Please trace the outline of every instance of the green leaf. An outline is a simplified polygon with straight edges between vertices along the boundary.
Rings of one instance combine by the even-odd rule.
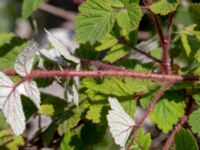
[[[125,78],[124,80],[125,82],[128,86],[133,88],[133,91],[137,93],[137,92],[141,92],[146,93],[144,92],[149,92],[154,85],[155,87],[155,83],[151,82],[153,81],[147,80],[137,79],[129,78]]]
[[[200,89],[195,89],[195,90],[191,92],[193,93],[191,93],[193,98],[198,105],[200,106]]]
[[[189,121],[188,121],[190,126],[192,127],[192,132],[195,133],[197,133],[200,137],[200,125],[199,127],[200,121],[200,116],[199,118],[200,114],[200,109],[195,110],[197,111],[192,112],[192,113],[189,117]]]
[[[55,122],[52,122],[45,131],[41,133],[41,137],[45,146],[48,146],[50,144],[54,137],[57,126]]]
[[[143,109],[145,109],[149,106],[153,99],[156,95],[158,91],[160,88],[160,86],[155,86],[155,88],[154,88],[148,92],[142,95],[142,96],[139,101]]]
[[[14,67],[15,60],[17,56],[26,45],[27,47],[27,45],[26,41],[18,37],[11,35],[10,34],[6,36],[5,34],[0,34],[0,46],[1,44],[0,49],[0,70],[7,69],[13,69]],[[5,38],[5,41],[2,40]]]
[[[134,87],[131,87],[124,83],[122,79],[120,78],[105,78],[105,79],[102,84],[99,84],[95,82],[97,81],[90,79],[84,79],[83,82],[84,86],[97,92],[99,92],[103,94],[117,96],[123,96],[132,95],[134,91],[133,88]]]
[[[89,145],[102,141],[106,132],[107,126],[108,125],[104,126],[106,125],[95,124],[90,121],[85,121],[84,124],[83,129],[82,127],[81,134],[82,140],[85,144]]]
[[[10,133],[10,132],[5,130],[1,130],[0,135],[0,149],[11,150],[17,150],[20,148],[18,147],[23,147],[25,144],[25,142],[23,138],[21,137],[23,136],[15,136],[11,134]]]
[[[87,146],[85,145],[81,139],[81,137],[80,132],[82,128],[78,127],[80,128],[74,129],[76,130],[72,130],[68,132],[67,132],[62,140],[60,145],[59,150],[88,150]]]
[[[83,80],[83,84],[84,86],[97,92],[111,96],[111,95],[116,96],[131,96],[136,92],[149,92],[152,87],[156,85],[152,82],[148,80],[141,80],[130,78],[124,78],[126,79],[111,77],[113,78],[105,78],[102,82],[98,83],[98,81],[91,79],[85,79]]]
[[[62,112],[64,113],[60,116],[60,120],[58,128],[58,132],[61,136],[62,135],[66,133],[71,129],[77,125],[81,117],[81,108],[74,108],[73,110],[69,109],[69,110]]]
[[[173,125],[177,123],[179,118],[184,114],[184,111],[185,105],[183,97],[179,95],[176,91],[169,91],[164,94],[156,105],[151,113],[150,112],[150,117],[153,123],[157,124],[158,128],[162,130],[165,134],[166,133],[173,127]]]
[[[184,48],[187,56],[189,57],[191,53],[192,50],[191,49],[186,35],[182,34],[184,35],[181,35],[181,41]]]
[[[181,129],[180,131],[176,133],[175,138],[175,140],[176,150],[196,150],[200,149],[198,147],[198,145],[195,139],[189,130]]]
[[[39,9],[39,7],[42,2],[42,0],[23,0],[22,11],[22,17],[24,18],[28,18],[38,7]]]
[[[94,52],[95,47],[90,45],[91,44],[87,43],[83,45],[82,43],[78,49],[76,49],[75,54],[77,56],[82,59],[93,60],[97,60],[99,56],[99,52],[95,51]]]
[[[28,98],[24,96],[21,96],[22,103],[23,109],[26,119],[27,120],[33,115],[37,112],[37,108],[33,102],[34,101],[32,101]]]
[[[51,116],[55,116],[60,114],[63,113],[64,110],[67,105],[67,103],[63,100],[58,97],[42,93],[41,96],[42,102],[40,110],[40,113],[44,115]]]
[[[0,47],[1,47],[5,44],[9,44],[10,42],[15,36],[13,33],[1,33],[0,36]]]
[[[158,0],[160,1],[156,2],[150,6],[151,11],[156,14],[165,15],[166,15],[176,10],[176,9],[180,2],[179,0]]]
[[[86,117],[87,119],[92,121],[94,123],[100,123],[101,121],[101,119],[104,115],[105,117],[107,113],[108,112],[103,109],[104,108],[106,107],[103,105],[92,105],[88,108],[90,109],[87,111]]]
[[[140,128],[138,132],[137,138],[136,139],[134,145],[131,146],[134,147],[134,150],[149,150],[151,145],[152,140],[151,139],[150,133],[145,134],[145,132],[143,128]]]
[[[197,24],[198,29],[200,29],[200,17],[199,19],[200,13],[200,3],[190,3],[189,7],[189,11],[186,13],[190,12],[190,14],[193,20],[193,23]]]
[[[120,44],[116,44],[118,45],[113,46],[110,50],[106,55],[103,60],[106,61],[113,63],[114,62],[128,54],[128,53],[130,49],[128,46]]]
[[[116,14],[116,13],[108,3],[107,3],[103,0],[89,0],[82,4],[79,9],[81,11],[80,12],[76,20],[76,38],[78,42],[79,43],[83,43],[90,42],[92,45],[97,41],[101,40],[103,36],[104,36],[109,33],[112,29],[115,22]]]
[[[109,48],[112,47],[117,44],[118,41],[117,38],[110,34],[107,34],[107,35],[103,37],[100,41],[101,44],[99,45],[95,48],[97,51],[101,51]]]
[[[136,100],[132,98],[128,99],[129,98],[119,98],[117,99],[121,102],[120,103],[124,109],[127,114],[130,114],[128,115],[132,117],[130,118],[134,118],[136,107]]]
[[[124,33],[128,33],[132,31],[137,29],[139,25],[142,15],[142,13],[141,9],[139,5],[135,3],[131,3],[133,4],[130,4],[121,10],[120,11],[117,16],[117,21],[119,25],[122,29]]]

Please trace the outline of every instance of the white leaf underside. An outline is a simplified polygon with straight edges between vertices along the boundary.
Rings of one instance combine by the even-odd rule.
[[[38,44],[34,43],[29,46],[23,49],[23,50],[18,56],[15,63],[14,68],[17,73],[23,77],[30,73],[32,68],[35,56],[38,49],[37,45]]]
[[[20,135],[25,129],[25,118],[21,102],[21,99],[19,94],[16,90],[15,92],[11,92],[11,94],[5,99],[3,108],[2,110],[7,122],[8,122],[16,135]]]
[[[32,99],[32,100],[39,109],[41,101],[40,98],[40,92],[35,81],[26,81],[24,84],[23,82],[24,86],[24,87],[28,97],[31,99]]]
[[[7,122],[8,122],[16,135],[22,134],[25,128],[25,118],[21,102],[20,94],[17,90],[16,88],[14,91],[13,87],[14,85],[10,78],[0,72],[0,88],[1,86],[0,93],[0,107],[2,110]]]
[[[64,60],[61,56],[55,49],[56,48],[54,48],[47,50],[48,49],[44,49],[40,50],[40,54],[47,59],[48,59],[57,63],[58,64],[67,64],[63,62],[65,61]]]
[[[126,113],[120,104],[117,100],[118,99],[109,97],[109,101],[111,108],[107,116],[108,124],[110,128],[110,131],[114,139],[116,144],[118,144],[122,147],[125,147],[125,145],[129,137],[130,133],[132,129],[132,126],[135,125],[135,121]]]
[[[79,95],[78,91],[79,81],[79,77],[74,77],[73,80],[74,82],[71,88],[68,84],[66,88],[67,102],[72,102],[72,100],[77,107],[79,104]],[[76,69],[76,71],[79,71],[81,67],[80,64],[77,64]]]
[[[71,61],[75,63],[80,63],[80,59],[69,52],[66,48],[63,43],[58,40],[55,36],[46,30],[45,30],[48,35],[48,38],[53,47],[56,49],[56,53],[57,52],[64,56],[64,58]]]

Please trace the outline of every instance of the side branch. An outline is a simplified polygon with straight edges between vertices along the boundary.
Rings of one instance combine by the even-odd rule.
[[[171,147],[170,146],[172,143],[177,132],[182,128],[183,128],[183,126],[187,121],[189,117],[188,117],[191,111],[193,104],[194,100],[190,97],[189,102],[188,100],[187,106],[185,112],[185,114],[180,118],[179,122],[174,128],[171,134],[168,138],[163,148],[163,150],[167,150]]]
[[[163,148],[163,150],[169,150],[170,147],[172,143],[176,133],[178,132],[187,121],[188,120],[188,116],[186,115],[184,115],[180,120],[180,121],[174,129],[170,136],[165,144]]]
[[[167,89],[175,83],[176,82],[169,82],[159,90],[157,94],[154,98],[150,105],[145,112],[143,116],[137,124],[136,124],[133,137],[130,142],[128,146],[127,145],[127,150],[129,150],[131,146],[132,145],[133,145],[138,133],[138,129],[143,125],[145,119],[146,119],[150,112],[152,112],[153,109],[155,105],[156,105],[160,98]]]
[[[148,58],[149,58],[155,61],[156,62],[160,63],[161,65],[161,60],[157,59],[157,58],[150,55],[144,51],[141,50],[135,47],[133,47],[131,48],[137,52],[142,54]]]

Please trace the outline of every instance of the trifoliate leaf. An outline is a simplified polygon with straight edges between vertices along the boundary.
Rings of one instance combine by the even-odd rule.
[[[198,147],[198,145],[194,137],[189,130],[182,129],[176,133],[175,137],[174,141],[175,139],[176,150],[196,150],[200,149]]]
[[[127,5],[127,6],[119,11],[117,17],[117,21],[120,27],[121,27],[124,32],[124,33],[128,33],[138,28],[142,15],[142,13],[141,9],[139,5],[135,3],[134,3]]]
[[[128,46],[120,44],[116,44],[118,45],[113,46],[110,50],[106,55],[103,60],[106,61],[108,61],[112,63],[123,57],[127,54],[128,54],[128,53],[130,49]]]
[[[169,14],[171,12],[175,11],[180,2],[180,0],[169,0],[171,1],[167,0],[160,0],[157,2],[153,3],[150,7],[151,11],[156,14],[165,15]]]
[[[25,128],[25,118],[21,102],[20,93],[16,90],[18,89],[13,89],[14,84],[12,82],[9,77],[0,72],[0,88],[1,86],[0,95],[0,107],[2,110],[7,122],[8,122],[12,129],[16,135],[22,134]]]
[[[180,117],[184,114],[184,110],[185,106],[184,99],[174,91],[170,91],[165,94],[164,94],[156,105],[153,110],[150,114],[150,117],[153,123],[157,124],[158,128],[162,130],[165,134],[166,133],[173,127],[173,125],[177,123],[179,118]]]
[[[116,12],[114,10],[106,1],[102,0],[89,0],[82,4],[79,9],[81,11],[80,12],[76,20],[76,38],[79,43],[83,43],[90,42],[92,45],[97,41],[101,40],[103,36],[107,35],[112,29],[113,25],[114,25],[116,16]]]
[[[188,121],[190,126],[192,127],[192,132],[195,133],[197,133],[200,137],[200,125],[199,127],[200,120],[200,116],[199,118],[200,113],[200,109],[197,110],[193,112],[192,113],[189,117],[189,121]]]
[[[120,145],[121,147],[125,147],[127,141],[131,132],[131,127],[135,125],[135,121],[126,113],[120,104],[117,100],[116,98],[111,98],[110,96],[109,100],[109,104],[110,102],[111,109],[108,114],[107,116],[108,124],[110,128],[110,131],[114,139],[116,144]]]
[[[19,54],[17,58],[14,66],[15,70],[19,75],[24,77],[25,76],[31,72],[35,56],[38,49],[37,45],[34,42],[33,44],[23,49],[23,51]]]
[[[23,18],[27,18],[39,7],[42,2],[42,0],[23,0],[22,11],[22,16]]]
[[[134,149],[138,150],[149,150],[151,145],[152,140],[151,139],[150,133],[145,134],[145,132],[143,128],[140,128],[138,132],[138,134],[134,144],[131,146],[132,147],[130,148],[135,147],[135,149],[134,148],[132,149],[136,150]]]
[[[48,35],[48,39],[52,45],[55,49],[56,53],[58,53],[63,56],[66,60],[69,60],[75,63],[80,63],[80,59],[72,54],[70,52],[64,45],[61,41],[60,41],[52,34],[46,30],[45,30]]]

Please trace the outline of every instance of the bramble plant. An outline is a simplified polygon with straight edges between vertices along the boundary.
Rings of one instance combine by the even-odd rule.
[[[76,42],[80,45],[73,54],[52,34],[45,29],[50,45],[47,49],[41,49],[36,42],[24,40],[11,33],[0,34],[0,106],[3,115],[9,127],[5,124],[0,126],[0,145],[4,148],[12,149],[34,147],[38,149],[45,147],[63,150],[87,150],[94,149],[113,150],[117,149],[136,150],[150,150],[155,137],[143,124],[148,117],[156,127],[159,132],[163,133],[165,137],[160,144],[163,150],[173,149],[182,150],[198,150],[200,131],[200,88],[199,84],[200,78],[200,22],[199,18],[200,12],[200,3],[193,1],[187,2],[179,0],[148,0],[144,1],[134,0],[87,0],[79,6],[79,12],[75,21]],[[50,117],[52,122],[45,128],[39,128],[35,135],[28,141],[27,136],[26,121],[34,117],[39,117],[43,115]],[[43,10],[49,6],[40,0],[24,0],[22,6],[22,18],[28,18],[39,8]],[[63,99],[41,92],[40,88],[47,87],[56,81],[65,91]],[[140,28],[144,16],[150,19],[144,22],[155,29],[147,31],[150,39],[144,41],[139,40]],[[138,119],[134,118],[138,107],[144,110],[143,116]],[[71,19],[67,16],[60,13],[61,17]],[[60,14],[55,12],[49,13]]]

